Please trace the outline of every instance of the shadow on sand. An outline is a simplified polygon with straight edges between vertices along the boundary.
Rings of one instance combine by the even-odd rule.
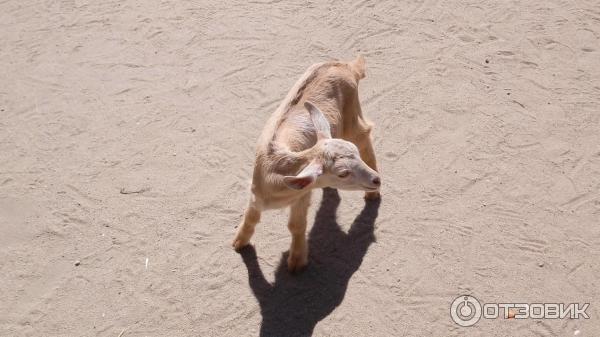
[[[353,223],[348,233],[342,231],[336,221],[336,211],[341,200],[336,189],[323,189],[323,198],[312,229],[309,234],[309,266],[302,272],[295,275],[288,273],[286,263],[287,253],[284,253],[275,274],[275,281],[272,285],[266,280],[259,266],[255,249],[251,246],[244,247],[240,253],[248,270],[250,286],[260,305],[262,318],[260,337],[295,336],[311,336],[315,325],[332,312],[343,300],[349,280],[353,274],[360,266],[370,244],[375,241],[374,230],[374,223],[378,213],[380,201],[366,201],[366,205]]]

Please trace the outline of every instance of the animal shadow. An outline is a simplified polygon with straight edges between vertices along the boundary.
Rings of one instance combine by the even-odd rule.
[[[314,225],[308,236],[309,254],[309,264],[303,272],[293,275],[287,271],[287,257],[288,253],[284,253],[275,274],[275,280],[272,285],[265,278],[258,263],[255,249],[251,246],[244,247],[240,253],[247,268],[250,286],[260,305],[262,317],[260,337],[299,336],[311,336],[317,323],[330,314],[343,300],[350,278],[360,266],[370,244],[375,241],[374,226],[380,204],[379,200],[367,201],[361,213],[357,216],[348,232],[343,232],[336,221],[336,211],[341,200],[336,189],[325,188],[323,192],[323,198],[316,215]]]

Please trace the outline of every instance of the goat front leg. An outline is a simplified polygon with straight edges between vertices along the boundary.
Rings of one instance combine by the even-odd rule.
[[[308,263],[308,249],[306,239],[307,214],[310,203],[310,192],[309,192],[290,206],[290,215],[288,223],[288,227],[292,235],[292,240],[287,261],[288,272],[297,272],[302,270]]]
[[[255,206],[251,201],[250,203],[246,210],[245,209],[244,217],[238,228],[237,233],[233,241],[232,246],[238,251],[242,248],[248,244],[254,232],[256,224],[259,222],[261,213]]]

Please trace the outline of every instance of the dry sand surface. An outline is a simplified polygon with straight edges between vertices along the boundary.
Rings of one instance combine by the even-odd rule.
[[[353,1],[332,3],[316,1],[54,1],[1,1],[0,6],[0,336],[258,336],[289,336],[600,336],[600,3],[596,1]],[[375,123],[374,142],[383,178],[382,202],[366,204],[358,192],[315,191],[309,219],[310,266],[302,275],[290,276],[279,262],[290,243],[285,210],[265,213],[249,248],[238,254],[229,247],[248,197],[255,142],[267,118],[308,65],[333,58],[350,59],[361,53],[367,58],[367,75],[359,87],[364,112]],[[589,302],[589,320],[483,320],[467,329],[450,320],[450,303],[459,294],[472,294],[483,302]]]

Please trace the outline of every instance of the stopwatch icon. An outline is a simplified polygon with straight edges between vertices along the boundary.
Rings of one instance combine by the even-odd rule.
[[[477,323],[481,317],[482,312],[482,308],[480,302],[475,298],[471,296],[467,295],[463,295],[458,297],[453,301],[451,305],[450,312],[452,318],[454,322],[461,326],[466,327],[471,326]]]

